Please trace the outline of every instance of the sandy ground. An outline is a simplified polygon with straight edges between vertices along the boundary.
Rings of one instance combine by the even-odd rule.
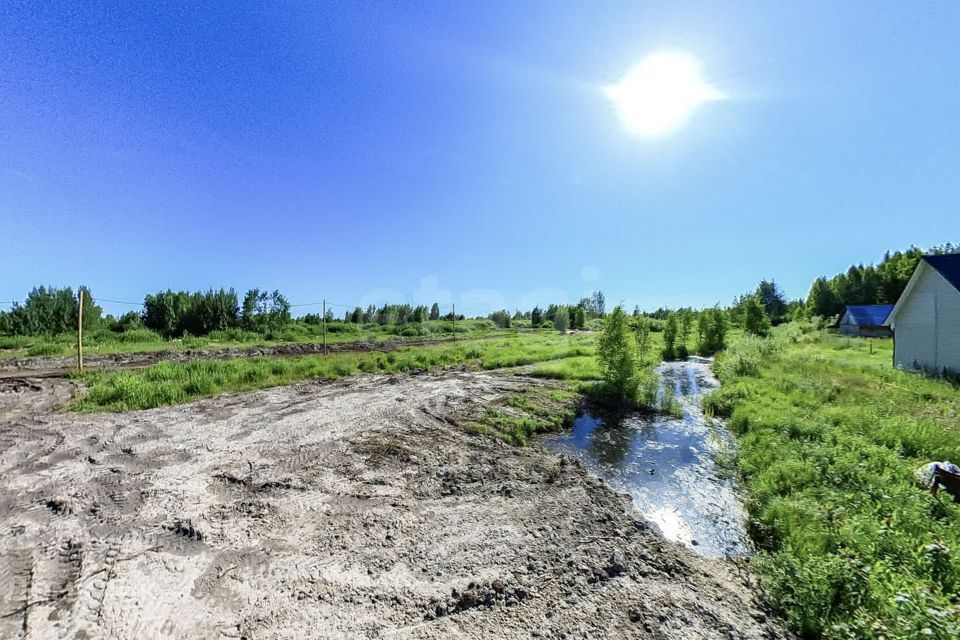
[[[629,499],[588,476],[579,463],[537,447],[515,448],[460,427],[500,395],[537,382],[528,378],[450,371],[441,375],[359,377],[333,383],[310,383],[212,399],[176,407],[123,414],[75,415],[52,411],[74,391],[68,381],[0,382],[0,638],[218,638],[382,638],[770,638],[784,635],[758,608],[744,561],[706,559],[665,540],[634,511]]]

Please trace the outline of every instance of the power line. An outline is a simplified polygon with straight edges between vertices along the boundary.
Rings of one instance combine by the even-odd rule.
[[[125,301],[100,297],[91,298],[91,300],[98,303],[102,302],[127,305],[139,307],[145,306],[144,302]],[[326,301],[327,307],[339,307],[348,309],[365,308],[363,305],[355,304],[345,304]],[[316,302],[311,302],[290,304],[291,308],[307,307],[312,306],[320,306],[324,304],[323,300]],[[438,309],[443,310],[448,310],[452,309],[452,305],[438,305]],[[0,301],[0,305],[14,304],[19,301],[13,300],[9,301]],[[387,303],[388,306],[401,306],[398,304],[393,304]],[[430,307],[431,305],[424,304],[416,306]]]
[[[124,304],[136,306],[144,306],[144,302],[136,302],[122,301],[103,298],[92,298],[96,302],[106,302],[118,304]]]

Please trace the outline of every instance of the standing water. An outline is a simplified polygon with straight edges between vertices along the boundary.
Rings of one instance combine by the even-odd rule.
[[[693,358],[685,362],[662,363],[658,369],[661,379],[659,394],[673,393],[682,409],[681,417],[628,415],[615,420],[586,413],[576,417],[571,434],[546,439],[545,444],[549,449],[575,456],[592,472],[616,490],[630,494],[638,510],[668,538],[686,545],[705,555],[716,556],[749,555],[751,546],[745,529],[745,512],[735,493],[732,481],[722,476],[717,468],[716,455],[733,452],[734,440],[721,421],[708,418],[703,413],[701,401],[703,394],[719,386],[705,359]]]

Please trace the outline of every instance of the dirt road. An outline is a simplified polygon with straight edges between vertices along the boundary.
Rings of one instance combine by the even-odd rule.
[[[514,448],[460,426],[500,395],[538,382],[527,378],[451,371],[441,375],[358,377],[335,383],[313,383],[205,400],[182,406],[123,414],[75,415],[51,411],[72,392],[69,381],[0,384],[0,638],[110,637],[243,638],[317,637],[478,638],[769,638],[783,635],[756,607],[743,564],[702,558],[663,539],[635,513],[628,498],[608,490],[573,461],[536,447]]]

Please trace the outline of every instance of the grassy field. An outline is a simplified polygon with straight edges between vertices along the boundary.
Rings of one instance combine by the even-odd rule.
[[[138,328],[119,333],[104,329],[85,334],[84,345],[85,354],[97,355],[174,350],[259,347],[291,343],[320,343],[324,339],[320,325],[309,325],[302,322],[294,322],[280,331],[260,333],[236,329],[216,331],[205,337],[186,336],[181,338],[167,339],[148,329]],[[408,339],[436,338],[440,339],[453,337],[453,323],[447,319],[399,326],[371,324],[361,325],[335,321],[328,324],[327,344],[338,344],[354,342],[389,342]],[[76,334],[37,336],[0,336],[0,359],[6,359],[45,356],[71,356],[76,351]],[[464,337],[515,333],[515,331],[498,329],[487,319],[457,320],[457,336]]]
[[[389,352],[341,353],[293,358],[239,358],[228,360],[197,360],[186,363],[164,362],[143,370],[86,373],[83,378],[90,384],[90,392],[73,405],[75,410],[90,411],[104,410],[119,411],[148,408],[179,403],[223,392],[243,391],[287,384],[306,379],[334,379],[358,373],[397,373],[428,370],[461,364],[478,369],[498,369],[567,358],[593,357],[593,334],[563,335],[553,332],[534,333],[507,334],[495,339],[469,339],[437,344],[402,347]]]
[[[387,352],[338,353],[292,358],[251,357],[226,360],[197,360],[186,363],[165,362],[140,370],[86,373],[83,378],[90,386],[89,393],[74,402],[71,408],[78,411],[128,411],[181,403],[225,392],[239,392],[287,384],[308,379],[333,379],[361,373],[398,373],[424,371],[459,365],[482,370],[499,369],[528,365],[532,367],[531,375],[565,382],[559,389],[531,388],[494,406],[473,426],[479,431],[491,433],[513,444],[523,444],[534,434],[558,429],[572,420],[576,407],[596,389],[601,374],[594,347],[596,335],[592,333],[560,334],[549,330],[533,332],[497,331],[482,322],[475,322],[470,328],[474,337],[451,342],[403,347]],[[647,371],[643,392],[653,402],[657,383],[651,369],[658,361],[663,339],[658,333],[652,334],[644,366]]]
[[[960,391],[950,383],[892,369],[891,341],[843,338],[822,333],[811,326],[790,325],[779,327],[770,339],[742,338],[716,361],[715,369],[724,386],[705,403],[714,413],[726,416],[739,441],[738,470],[746,491],[753,535],[762,552],[754,559],[770,598],[795,629],[806,637],[847,638],[960,638],[960,508],[945,494],[935,497],[914,485],[914,470],[931,460],[960,460]]]

